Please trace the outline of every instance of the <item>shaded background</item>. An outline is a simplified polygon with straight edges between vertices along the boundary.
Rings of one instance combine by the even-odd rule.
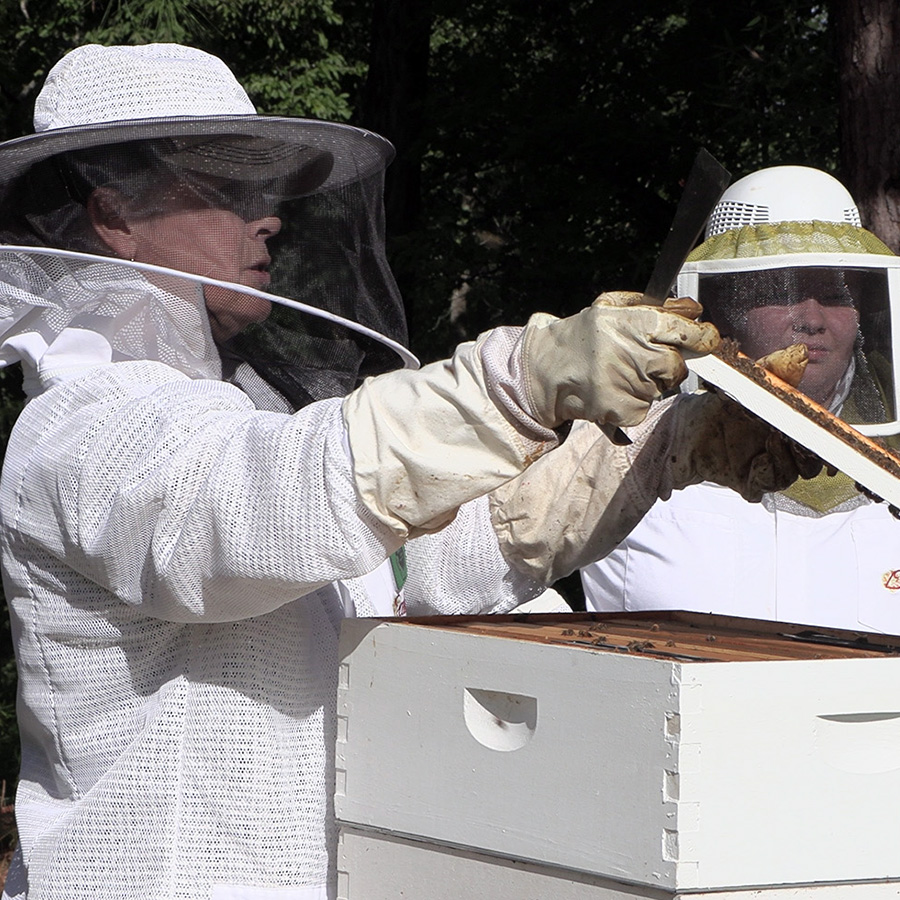
[[[84,42],[129,43],[169,40],[192,44],[222,57],[233,68],[262,113],[334,119],[368,127],[392,139],[398,150],[386,187],[390,257],[408,307],[412,349],[425,361],[445,356],[456,343],[498,323],[521,324],[533,311],[572,314],[605,289],[641,289],[648,277],[693,158],[703,145],[738,177],[767,164],[807,164],[828,170],[848,184],[861,208],[864,223],[896,250],[900,247],[900,82],[900,5],[894,0],[837,0],[827,3],[763,0],[715,4],[691,0],[230,0],[0,0],[0,23],[5,51],[0,60],[0,139],[30,133],[34,97],[49,68],[64,52]],[[16,774],[18,749],[14,721],[14,668],[7,616],[0,617],[0,775],[9,798]],[[4,441],[20,403],[18,372],[0,372],[0,443]],[[560,585],[571,601],[580,603],[576,578]]]

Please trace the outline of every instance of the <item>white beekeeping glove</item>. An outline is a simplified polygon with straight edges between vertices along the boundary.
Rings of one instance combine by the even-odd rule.
[[[676,315],[666,309],[641,305],[642,295],[619,292],[600,295],[591,307],[574,316],[560,320],[531,320],[525,330],[522,358],[527,402],[537,421],[553,429],[567,421],[583,419],[603,424],[635,425],[642,421],[651,402],[678,385],[687,375],[682,351],[700,355],[716,350],[720,337],[712,324],[695,322],[679,311]],[[682,300],[681,304],[691,304],[694,317],[702,310],[694,301]]]
[[[799,477],[811,478],[821,470],[822,462],[808,451],[792,442],[765,422],[747,411],[737,403],[718,393],[707,393],[686,397],[676,410],[676,424],[669,453],[670,467],[669,476],[663,488],[665,496],[688,485],[708,481],[730,488],[750,502],[759,502],[764,494],[785,489]]]
[[[364,506],[403,539],[441,528],[452,519],[458,507],[521,473],[530,463],[560,443],[554,428],[573,419],[584,418],[617,424],[639,422],[661,390],[674,386],[686,373],[681,351],[703,354],[717,347],[719,337],[714,328],[653,307],[617,308],[601,303],[565,320],[538,314],[523,328],[498,328],[481,336],[475,343],[461,345],[451,359],[415,371],[403,370],[372,378],[345,399],[343,409],[356,485]]]
[[[710,481],[735,490],[749,502],[758,502],[764,493],[785,489],[799,477],[811,478],[820,472],[823,463],[810,452],[786,438],[779,432],[723,394],[712,392],[695,394],[677,410],[678,419],[671,449],[671,486],[665,489],[679,489],[689,484]],[[795,344],[756,360],[758,364],[794,386],[799,385],[808,363],[808,347],[804,344]]]
[[[672,491],[707,480],[733,489],[750,502],[759,501],[765,492],[783,490],[800,476],[809,478],[821,469],[820,461],[729,399],[715,392],[675,396],[656,405],[642,424],[628,431],[633,443],[625,447],[612,444],[600,431],[587,423],[575,427],[564,444],[534,464],[527,472],[497,488],[490,496],[492,522],[503,553],[510,564],[546,585],[611,552],[629,533],[657,500],[669,498]]]

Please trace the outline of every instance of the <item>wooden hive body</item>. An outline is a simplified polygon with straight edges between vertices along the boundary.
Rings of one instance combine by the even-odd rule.
[[[900,657],[887,638],[859,644],[855,634],[828,631],[820,637],[794,626],[680,613],[561,616],[495,617],[408,621],[348,620],[342,634],[336,808],[343,830],[340,861],[342,898],[419,897],[467,896],[526,897],[530,889],[561,898],[725,896],[754,887],[775,898],[849,888],[866,897],[900,896],[900,849]],[[543,877],[556,887],[536,887]]]

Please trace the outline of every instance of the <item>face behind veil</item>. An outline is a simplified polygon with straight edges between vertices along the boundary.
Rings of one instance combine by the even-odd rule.
[[[742,351],[755,359],[794,343],[806,344],[810,357],[800,388],[812,398],[868,434],[890,434],[900,431],[897,412],[891,291],[900,260],[890,255],[802,253],[785,256],[701,261],[687,264],[679,281],[679,289],[688,292],[702,303],[705,315],[724,335],[737,341]]]
[[[318,399],[346,394],[368,375],[418,363],[407,349],[404,310],[384,252],[383,172],[393,153],[389,143],[372,133],[333,123],[242,114],[148,119],[144,110],[131,110],[135,118],[92,124],[55,122],[52,129],[0,146],[0,279],[8,286],[0,306],[0,362],[24,361],[32,393],[89,365],[132,359],[157,359],[193,377],[228,377],[245,388],[262,406],[292,410]],[[125,59],[127,73],[147,56],[155,67],[143,83],[166,86],[168,45],[147,45],[136,48],[80,48],[69,57]],[[61,78],[50,77],[42,93],[60,89]],[[37,109],[64,110],[65,104],[39,102]],[[234,77],[220,65],[212,80]],[[220,85],[210,92],[219,104]],[[179,53],[209,55],[175,47]]]

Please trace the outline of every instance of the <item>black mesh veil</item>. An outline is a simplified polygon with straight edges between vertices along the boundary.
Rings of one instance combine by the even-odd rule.
[[[367,376],[417,362],[405,348],[407,336],[402,304],[384,252],[383,173],[393,151],[379,136],[346,126],[308,120],[241,116],[201,120],[153,120],[69,129],[7,143],[0,152],[0,243],[38,259],[44,251],[70,251],[69,271],[83,286],[82,270],[102,262],[107,276],[119,259],[126,281],[144,264],[151,290],[201,298],[223,371],[264,408],[295,409],[315,400],[345,394]],[[89,292],[82,289],[70,312],[83,318],[91,312]],[[185,285],[172,287],[177,272],[186,274]],[[53,269],[65,268],[64,257],[57,257]],[[92,300],[101,304],[103,289]]]
[[[345,320],[354,321],[405,345],[406,331],[402,307],[383,250],[383,223],[381,219],[382,175],[378,174],[322,193],[287,201],[281,206],[282,231],[268,242],[272,258],[270,291],[276,295],[289,296],[310,307],[324,308]],[[397,351],[376,338],[349,330],[335,321],[308,315],[299,320],[295,309],[278,305],[265,321],[245,329],[219,346],[224,362],[243,360],[298,407],[314,400],[346,394],[366,377],[398,367]]]
[[[800,388],[847,421],[872,434],[892,434],[900,430],[897,419],[896,346],[892,299],[898,274],[897,257],[856,254],[809,254],[780,257],[707,261],[687,264],[679,279],[678,291],[695,297],[704,307],[704,317],[715,324],[722,335],[736,341],[744,352],[755,359],[795,343],[807,344],[810,359]]]

